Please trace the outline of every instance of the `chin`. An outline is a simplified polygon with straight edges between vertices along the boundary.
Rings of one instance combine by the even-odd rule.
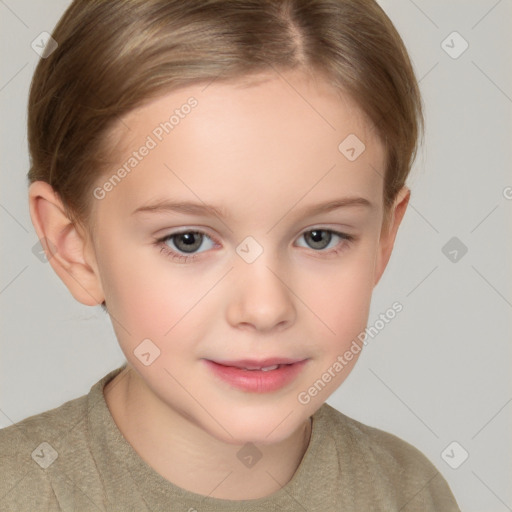
[[[280,414],[270,415],[264,420],[262,420],[262,413],[255,412],[253,416],[241,411],[239,416],[224,420],[221,424],[227,429],[225,430],[216,423],[214,432],[210,431],[215,438],[228,444],[239,445],[250,443],[261,445],[270,445],[282,442],[290,437],[299,429],[303,427],[306,418],[302,418],[297,422],[298,417],[294,416],[295,421],[291,421],[291,414],[290,421],[283,421],[286,416]]]

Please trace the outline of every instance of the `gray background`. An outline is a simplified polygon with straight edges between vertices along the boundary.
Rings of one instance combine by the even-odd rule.
[[[510,236],[512,201],[511,145],[512,123],[512,49],[510,33],[511,0],[381,0],[382,5],[405,40],[418,75],[426,109],[426,138],[408,183],[412,190],[410,207],[404,219],[388,269],[375,291],[370,316],[370,325],[397,300],[405,307],[366,347],[355,370],[328,403],[360,421],[394,433],[425,453],[448,481],[463,511],[512,511],[512,394],[511,375],[512,245]],[[99,307],[91,308],[76,302],[51,268],[33,255],[32,248],[38,241],[29,217],[26,176],[29,164],[26,137],[26,106],[30,80],[38,58],[30,44],[43,31],[50,32],[70,1],[0,0],[0,32],[2,41],[0,91],[1,129],[0,217],[2,233],[0,276],[1,345],[0,374],[0,428],[89,392],[93,383],[124,361],[109,320]],[[455,59],[463,43],[457,36],[446,39],[455,30],[469,43],[468,49]],[[458,237],[457,261],[451,248],[441,250],[452,237]],[[443,459],[442,452],[455,440],[458,446]],[[456,470],[449,466],[460,464],[463,449],[470,455]],[[461,244],[468,248],[462,257]]]

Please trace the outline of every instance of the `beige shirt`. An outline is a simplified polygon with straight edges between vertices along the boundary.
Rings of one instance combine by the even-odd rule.
[[[415,448],[391,434],[369,427],[347,417],[326,403],[312,416],[312,430],[309,446],[291,481],[278,491],[267,497],[252,500],[234,501],[207,497],[184,490],[165,479],[140,458],[118,429],[106,404],[103,393],[103,386],[122,370],[123,366],[111,372],[92,386],[88,394],[65,403],[59,407],[30,417],[0,431],[0,511],[180,511],[184,512],[221,511],[245,512],[278,511],[331,512],[402,511],[449,512],[460,511],[447,483],[433,465]]]

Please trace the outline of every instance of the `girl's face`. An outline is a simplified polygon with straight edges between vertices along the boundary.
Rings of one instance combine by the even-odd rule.
[[[286,73],[249,87],[227,82],[196,86],[173,92],[127,115],[115,130],[122,149],[118,162],[96,185],[92,210],[97,226],[90,253],[121,348],[138,378],[164,405],[167,417],[183,420],[228,443],[273,443],[287,438],[315,412],[351,371],[358,354],[341,366],[336,364],[366,327],[372,291],[386,264],[401,216],[396,217],[389,236],[382,235],[384,150],[356,107],[322,81],[314,82],[299,73]],[[237,366],[271,367],[280,361],[296,364],[266,371],[228,368],[227,362]]]

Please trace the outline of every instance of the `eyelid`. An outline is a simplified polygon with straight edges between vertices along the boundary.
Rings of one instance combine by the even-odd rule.
[[[197,233],[202,235],[208,238],[218,246],[221,245],[218,239],[203,228],[187,227],[183,228],[177,228],[177,231],[171,231],[164,235],[158,236],[156,237],[155,241],[160,242],[164,241],[171,238],[171,237],[186,233]],[[192,255],[193,253],[189,253]]]
[[[356,236],[348,233],[337,230],[333,228],[319,227],[314,227],[302,231],[298,237],[294,240],[300,240],[303,235],[310,232],[315,231],[325,231],[329,232],[333,235],[338,237],[341,240],[334,246],[329,249],[325,249],[327,248],[316,250],[312,248],[300,245],[295,245],[296,242],[294,242],[294,246],[301,247],[302,249],[306,249],[317,255],[337,254],[343,250],[348,244],[352,244],[357,240]]]
[[[153,243],[166,257],[179,261],[181,263],[188,263],[198,258],[200,258],[204,251],[197,253],[183,253],[169,247],[166,242],[169,239],[184,233],[197,233],[207,237],[216,245],[219,246],[219,241],[213,236],[209,234],[202,229],[190,228],[183,228],[183,227],[178,230],[169,233],[160,237],[157,237]]]
[[[197,233],[207,237],[215,244],[219,247],[220,243],[216,237],[209,234],[206,230],[192,227],[180,227],[177,231],[173,231],[160,237],[156,238],[153,244],[160,248],[160,252],[162,252],[169,258],[180,261],[180,263],[190,263],[198,258],[202,258],[201,254],[209,252],[208,250],[194,253],[183,253],[169,247],[166,242],[170,238],[185,233]],[[358,240],[358,236],[343,232],[330,227],[316,225],[301,230],[299,235],[294,238],[295,242],[306,233],[317,230],[322,231],[327,231],[339,237],[341,241],[334,248],[317,250],[301,246],[296,246],[307,250],[315,257],[335,257],[342,252],[350,247],[350,245]]]
[[[168,236],[191,232],[198,232],[206,235],[212,238],[215,237],[209,233],[211,233],[211,229],[205,226],[195,225],[181,225],[176,227],[170,227],[158,230],[154,235],[160,238]],[[157,233],[165,233],[161,235]]]
[[[162,240],[180,234],[193,232],[201,234],[208,237],[217,244],[220,244],[219,239],[214,235],[212,235],[209,229],[202,226],[200,227],[191,225],[193,226],[180,226],[174,231],[166,232],[166,234],[160,235],[155,235],[155,240]],[[350,233],[335,226],[331,226],[319,224],[311,224],[313,225],[301,229],[295,236],[294,240],[295,240],[304,234],[311,231],[318,230],[323,230],[328,231],[347,239],[357,239],[356,235]],[[166,230],[158,230],[162,232]],[[353,229],[348,226],[346,227]]]

